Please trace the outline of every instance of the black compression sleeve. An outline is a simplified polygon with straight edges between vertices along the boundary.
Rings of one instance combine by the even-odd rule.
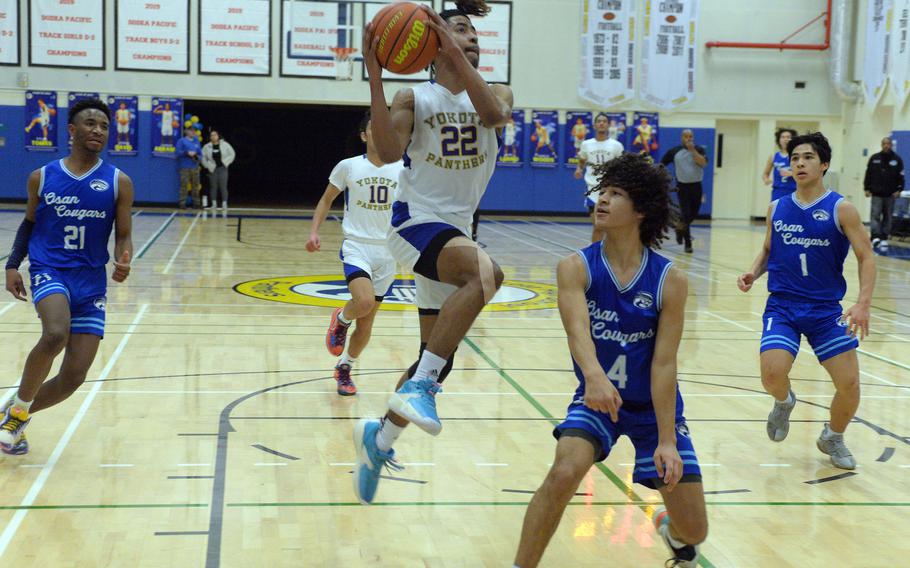
[[[5,267],[7,269],[17,269],[28,254],[28,246],[31,235],[36,222],[24,219],[19,228],[16,234],[14,242]]]

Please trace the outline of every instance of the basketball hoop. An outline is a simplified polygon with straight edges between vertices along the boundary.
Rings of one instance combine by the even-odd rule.
[[[341,81],[347,81],[352,80],[353,74],[353,61],[351,57],[358,49],[350,47],[329,47],[335,57],[336,80]]]

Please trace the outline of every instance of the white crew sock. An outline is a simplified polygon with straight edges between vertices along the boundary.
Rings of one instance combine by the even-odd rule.
[[[418,367],[414,375],[412,380],[420,380],[428,377],[432,377],[434,381],[438,379],[441,372],[448,360],[438,356],[425,349],[419,361]]]
[[[388,452],[392,447],[394,443],[404,430],[405,427],[396,425],[387,418],[383,418],[380,428],[377,432],[376,437],[376,442],[378,449],[384,452]]]
[[[348,364],[352,369],[357,360],[357,358],[350,356],[346,351],[341,357],[338,362],[336,366]]]

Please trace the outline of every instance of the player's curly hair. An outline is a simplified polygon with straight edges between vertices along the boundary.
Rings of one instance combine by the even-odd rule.
[[[454,9],[445,10],[440,12],[440,16],[445,20],[458,15],[465,16],[477,16],[482,17],[488,15],[491,9],[484,0],[456,0]]]
[[[110,121],[110,107],[99,99],[82,99],[74,104],[69,110],[68,119],[68,124],[73,124],[77,115],[81,112],[88,109],[95,109],[101,111]]]
[[[668,229],[676,214],[669,198],[671,179],[665,167],[649,163],[648,156],[632,153],[626,153],[605,163],[595,166],[594,172],[599,180],[595,190],[599,192],[608,187],[620,188],[628,193],[635,211],[643,216],[639,229],[640,240],[645,247],[660,248],[660,242],[666,238]]]

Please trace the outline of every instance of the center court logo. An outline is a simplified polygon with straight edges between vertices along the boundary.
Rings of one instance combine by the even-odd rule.
[[[233,286],[236,292],[259,299],[301,305],[332,307],[342,307],[350,297],[344,278],[338,275],[314,275],[312,276],[292,276],[268,278],[244,282]],[[556,308],[557,290],[555,285],[507,280],[485,309],[492,311],[517,311]],[[416,292],[413,277],[398,275],[382,304],[381,309],[399,311],[413,309]]]

